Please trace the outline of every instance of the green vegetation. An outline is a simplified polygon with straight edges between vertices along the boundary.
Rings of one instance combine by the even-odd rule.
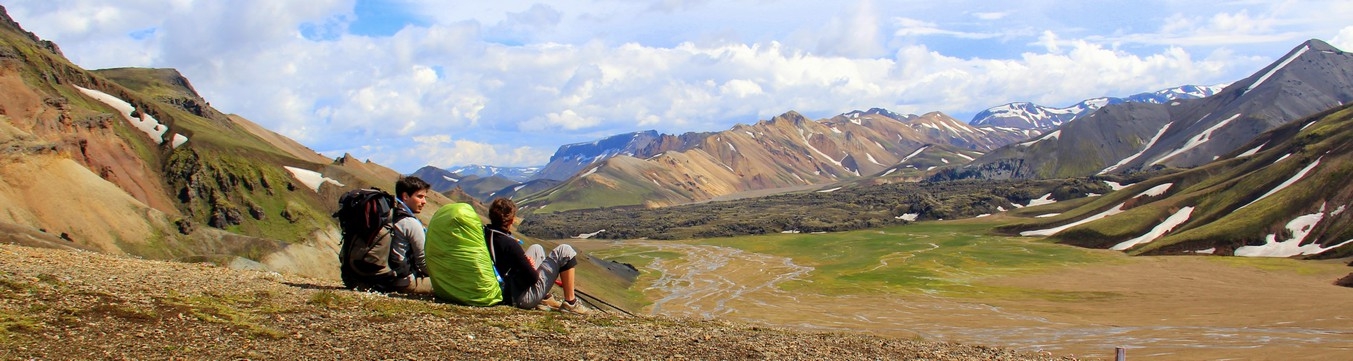
[[[276,309],[268,305],[268,295],[253,295],[209,292],[205,294],[195,295],[186,295],[171,291],[168,298],[159,301],[168,307],[178,309],[202,321],[228,325],[247,332],[254,336],[278,339],[285,337],[283,332],[266,325],[266,318],[262,314],[264,309],[275,311]]]
[[[1024,291],[982,284],[981,280],[991,277],[1045,271],[1068,265],[1111,262],[1120,258],[1104,252],[1054,244],[1036,239],[995,236],[984,234],[995,224],[975,221],[923,222],[905,226],[845,233],[780,235],[701,240],[697,243],[730,247],[791,258],[796,264],[815,267],[808,279],[786,283],[783,287],[790,290],[822,293],[826,295],[883,293],[923,293],[962,297],[1002,296]],[[1039,293],[1026,295],[1056,300],[1104,297],[1109,295]]]
[[[538,237],[557,239],[606,230],[595,237],[610,239],[679,239],[779,233],[784,231],[815,232],[836,232],[896,225],[906,223],[900,216],[915,213],[920,220],[970,218],[982,214],[992,214],[1050,193],[1065,199],[1084,197],[1086,193],[1108,191],[1101,181],[1071,180],[983,181],[960,181],[905,183],[844,187],[833,192],[805,192],[729,201],[704,203],[652,209],[636,207],[595,209],[530,214],[523,217],[522,232]]]

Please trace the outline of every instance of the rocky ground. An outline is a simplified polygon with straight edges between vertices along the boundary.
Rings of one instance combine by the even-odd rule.
[[[235,270],[212,265],[151,261],[84,251],[41,249],[0,243],[0,335],[0,359],[289,359],[312,358],[379,359],[854,359],[963,360],[1040,360],[1054,357],[987,347],[879,337],[855,333],[815,333],[710,320],[596,314],[584,316],[545,311],[524,311],[507,307],[473,308],[436,302],[425,296],[391,296],[343,290],[337,282],[263,272]]]

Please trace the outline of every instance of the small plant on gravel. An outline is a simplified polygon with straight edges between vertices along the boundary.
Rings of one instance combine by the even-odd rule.
[[[538,318],[536,323],[532,324],[532,328],[538,329],[543,331],[547,331],[559,334],[564,334],[569,333],[567,329],[558,318],[557,314],[551,313],[543,317]]]
[[[253,313],[257,311],[250,307],[258,307],[256,299],[247,295],[217,294],[211,293],[200,295],[184,295],[171,291],[170,298],[161,301],[167,306],[180,309],[202,321],[230,325],[245,330],[251,335],[279,339],[287,335],[283,332],[260,324],[262,317]]]
[[[307,302],[307,304],[331,310],[336,310],[350,304],[352,300],[350,298],[333,291],[327,290],[321,290],[321,291],[314,293]]]
[[[11,336],[11,332],[33,332],[38,330],[40,326],[37,320],[29,316],[13,314],[9,313],[9,310],[0,310],[0,344],[4,344],[9,342]]]

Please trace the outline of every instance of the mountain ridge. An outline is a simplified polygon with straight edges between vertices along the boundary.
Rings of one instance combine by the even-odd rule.
[[[1073,120],[1087,115],[1098,109],[1108,105],[1132,102],[1137,103],[1150,103],[1163,104],[1174,100],[1203,98],[1215,94],[1224,88],[1225,84],[1211,86],[1187,85],[1163,89],[1153,92],[1145,92],[1125,97],[1103,97],[1087,99],[1070,106],[1059,108],[1040,105],[1029,102],[1014,102],[990,108],[977,113],[969,123],[976,126],[985,126],[1008,127],[1021,129],[1044,130],[1051,129]]]
[[[1317,38],[1301,44],[1275,62],[1246,78],[1231,84],[1218,93],[1206,98],[1175,100],[1165,104],[1137,103],[1112,104],[1058,128],[1037,142],[1015,143],[988,153],[965,167],[943,171],[936,179],[979,177],[1054,178],[1128,172],[1156,167],[1194,167],[1208,162],[1235,149],[1261,133],[1296,119],[1353,101],[1353,59],[1353,55],[1333,48]]]

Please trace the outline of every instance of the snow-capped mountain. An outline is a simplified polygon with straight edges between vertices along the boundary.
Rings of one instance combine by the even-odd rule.
[[[500,167],[488,165],[468,165],[449,169],[447,170],[451,172],[463,176],[476,176],[484,178],[495,176],[500,176],[518,182],[525,182],[534,178],[542,168],[541,166],[523,167]]]
[[[619,134],[595,141],[562,145],[551,158],[549,162],[533,179],[543,179],[564,180],[570,178],[589,165],[617,155],[644,156],[638,153],[660,136],[659,132],[652,130],[638,132]]]
[[[988,153],[962,169],[943,175],[948,178],[1059,178],[1125,172],[1156,167],[1191,168],[1211,162],[1234,151],[1262,133],[1298,119],[1349,103],[1353,97],[1353,56],[1320,40],[1312,39],[1300,45],[1270,65],[1206,98],[1173,100],[1163,104],[1131,102],[1108,105],[1084,117],[1060,126],[1054,131],[1028,142],[1016,143]]]
[[[1072,120],[1085,116],[1106,105],[1132,102],[1162,104],[1174,100],[1203,98],[1215,94],[1224,88],[1225,84],[1210,86],[1188,85],[1133,95],[1125,98],[1111,97],[1104,97],[1088,99],[1067,107],[1059,108],[1049,107],[1028,102],[1015,102],[993,107],[978,113],[969,124],[976,126],[990,126],[1037,130],[1046,130],[1054,128]]]

